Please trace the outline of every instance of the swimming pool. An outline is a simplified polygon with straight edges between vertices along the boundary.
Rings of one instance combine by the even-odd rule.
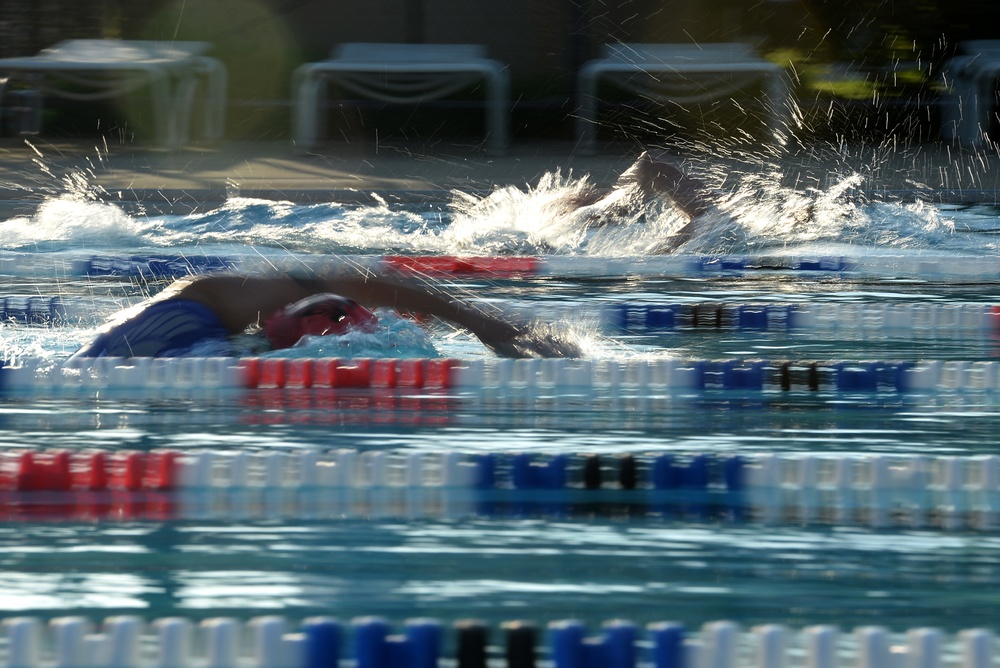
[[[0,440],[7,454],[46,449],[197,453],[358,453],[499,455],[507,467],[518,452],[548,460],[570,455],[567,476],[579,487],[588,454],[611,463],[631,454],[647,473],[656,457],[669,454],[685,465],[696,457],[887,458],[958,458],[974,469],[992,453],[998,419],[996,353],[996,211],[993,207],[859,202],[830,190],[803,202],[783,190],[768,198],[731,197],[726,218],[712,223],[675,257],[657,258],[642,252],[678,220],[670,208],[648,208],[619,228],[587,229],[552,203],[578,184],[555,175],[537,188],[425,204],[299,204],[234,198],[209,210],[179,216],[72,197],[45,200],[31,218],[13,218],[0,226],[3,307]],[[677,619],[692,628],[724,618],[742,625],[883,625],[895,631],[930,625],[951,632],[982,625],[996,614],[996,535],[993,527],[931,521],[874,526],[833,518],[812,522],[787,512],[769,519],[662,513],[617,495],[612,481],[581,509],[558,497],[528,497],[449,515],[439,501],[410,505],[368,489],[356,503],[307,514],[291,490],[249,489],[249,500],[155,519],[121,505],[96,517],[73,518],[58,512],[11,513],[0,527],[2,608],[11,615],[231,618],[381,615],[396,625],[412,617],[483,620],[493,628],[506,621],[580,619],[594,628],[607,619],[626,618],[641,624]],[[313,341],[291,353],[263,353],[248,340],[245,356],[284,370],[322,358],[459,360],[461,383],[342,388],[272,380],[244,387],[245,372],[215,361],[178,380],[130,367],[64,371],[58,366],[109,314],[163,288],[174,274],[208,269],[325,266],[333,262],[376,263],[398,255],[500,257],[485,270],[437,276],[470,299],[567,323],[586,337],[590,367],[497,364],[476,340],[440,325],[421,326],[386,313],[379,334]],[[525,256],[539,258],[530,269],[504,270]],[[812,225],[795,217],[810,208]]]

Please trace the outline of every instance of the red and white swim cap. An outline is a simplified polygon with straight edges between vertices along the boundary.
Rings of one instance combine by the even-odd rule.
[[[375,330],[378,320],[373,312],[352,300],[330,293],[314,295],[286,306],[276,312],[264,322],[263,329],[274,350],[294,346],[305,335],[342,335],[350,329],[357,329],[370,332]]]

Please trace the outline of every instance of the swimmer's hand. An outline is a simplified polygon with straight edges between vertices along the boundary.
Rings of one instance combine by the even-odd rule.
[[[476,332],[479,339],[498,356],[510,358],[578,358],[584,356],[578,340],[573,334],[565,330],[546,323],[529,322],[516,324],[506,323],[489,331]]]

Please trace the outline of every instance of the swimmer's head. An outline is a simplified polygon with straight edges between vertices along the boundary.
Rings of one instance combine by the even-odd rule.
[[[295,345],[303,336],[341,335],[352,329],[373,332],[378,322],[376,315],[368,309],[352,300],[333,294],[324,293],[311,296],[282,308],[265,321],[263,329],[269,341],[274,349],[288,348]]]

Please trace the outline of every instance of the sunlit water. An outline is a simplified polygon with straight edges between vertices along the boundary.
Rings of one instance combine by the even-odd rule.
[[[54,521],[0,525],[0,607],[10,613],[187,615],[332,614],[345,619],[358,615],[548,621],[557,618],[703,621],[727,617],[743,623],[933,625],[953,628],[980,624],[996,615],[996,537],[987,535],[714,525],[633,518],[554,519],[486,517],[473,521],[372,519],[80,524]],[[0,442],[4,447],[285,449],[328,448],[630,453],[870,452],[973,455],[994,452],[1000,404],[992,395],[923,397],[747,396],[558,397],[450,396],[389,405],[364,397],[298,396],[263,392],[164,396],[6,396],[0,404]],[[657,249],[686,219],[669,204],[622,192],[629,214],[603,226],[565,203],[590,187],[586,179],[553,173],[529,188],[504,188],[482,198],[456,192],[451,202],[413,205],[301,204],[236,198],[188,215],[158,213],[153,205],[127,208],[79,192],[42,202],[33,216],[0,222],[0,251],[22,253],[31,271],[2,279],[4,294],[60,296],[92,305],[73,321],[53,327],[8,323],[0,327],[0,351],[7,364],[40,358],[53,366],[64,360],[110,314],[157,291],[165,282],[67,277],[46,270],[49,261],[69,253],[208,254],[285,259],[313,254],[546,254],[632,257]],[[937,207],[916,201],[869,202],[859,196],[852,176],[823,192],[790,192],[751,176],[723,193],[716,211],[678,251],[686,253],[997,254],[998,211],[986,206]],[[764,302],[808,301],[994,303],[996,285],[943,285],[925,281],[861,282],[838,278],[600,280],[487,279],[453,284],[464,295],[544,314],[551,303],[577,304],[581,313],[611,301]],[[997,353],[994,341],[856,339],[785,333],[689,332],[630,336],[603,334],[582,318],[573,322],[594,358],[935,359],[989,360]],[[291,354],[303,356],[484,357],[490,355],[474,338],[441,324],[423,326],[384,312],[380,332],[309,341]],[[253,336],[243,342],[247,354],[268,354]]]

